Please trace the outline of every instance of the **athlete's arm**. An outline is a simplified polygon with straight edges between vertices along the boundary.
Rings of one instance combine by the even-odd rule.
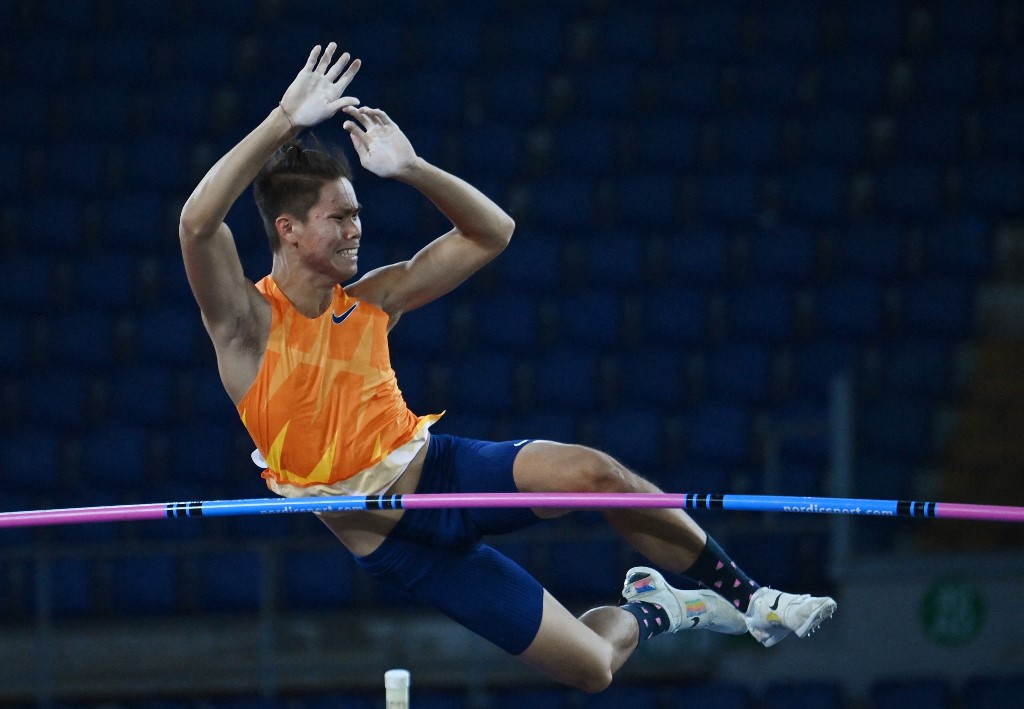
[[[331,42],[322,53],[319,45],[312,50],[305,65],[287,89],[278,108],[212,167],[185,203],[179,220],[179,238],[188,279],[203,316],[204,323],[217,350],[225,385],[232,397],[247,385],[233,386],[230,380],[237,361],[225,362],[221,355],[238,346],[249,346],[259,331],[261,309],[267,309],[252,282],[245,278],[231,232],[223,221],[228,211],[273,153],[299,131],[330,118],[342,108],[356,104],[358,99],[341,96],[360,67],[359,59],[349,64],[349,53],[344,53],[331,65],[336,46]],[[265,312],[264,328],[269,325],[269,311]]]
[[[453,229],[425,246],[409,260],[371,271],[346,289],[352,295],[373,302],[391,315],[393,323],[404,312],[417,308],[449,292],[499,254],[508,245],[515,224],[510,216],[473,186],[418,157],[409,140],[394,122],[382,110],[349,107],[343,110],[353,119],[345,122],[344,127],[349,132],[363,167],[381,177],[394,178],[415,188],[428,198],[452,223]]]

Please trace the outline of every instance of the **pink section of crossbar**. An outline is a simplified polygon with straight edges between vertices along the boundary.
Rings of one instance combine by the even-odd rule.
[[[167,517],[165,503],[152,503],[133,505],[37,510],[4,513],[0,519],[0,528],[11,527],[37,526],[107,522],[119,522],[163,519]]]
[[[661,493],[560,493],[489,493],[485,494],[463,493],[441,494],[406,494],[402,496],[402,506],[407,509],[490,508],[503,507],[512,508],[541,507],[590,508],[652,508],[685,507],[686,495]]]
[[[1024,522],[1024,507],[1015,507],[957,503],[936,503],[936,518],[951,518],[975,520],[982,520],[1008,522]]]

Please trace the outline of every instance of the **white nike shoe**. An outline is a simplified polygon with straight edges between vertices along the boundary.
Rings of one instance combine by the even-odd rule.
[[[671,587],[659,572],[647,567],[633,567],[627,573],[622,594],[626,600],[653,603],[665,608],[670,619],[669,632],[693,629],[703,629],[726,634],[739,635],[748,632],[746,618],[722,596],[710,590],[682,590]]]
[[[799,637],[804,637],[818,628],[822,622],[833,615],[837,607],[836,602],[830,597],[814,597],[806,594],[798,595],[783,592],[765,587],[761,587],[752,595],[746,615],[746,625],[751,635],[766,647],[770,647],[778,643],[792,632]]]

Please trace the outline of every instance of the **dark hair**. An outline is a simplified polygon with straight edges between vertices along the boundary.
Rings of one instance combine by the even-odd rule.
[[[343,177],[353,179],[348,160],[340,150],[326,146],[313,136],[308,147],[298,139],[290,140],[274,153],[260,171],[253,183],[253,193],[272,251],[280,249],[280,242],[274,221],[283,213],[291,213],[303,221],[307,218],[310,209],[317,201],[324,184]]]

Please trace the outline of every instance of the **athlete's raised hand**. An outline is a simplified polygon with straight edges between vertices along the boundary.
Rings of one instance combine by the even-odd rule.
[[[306,128],[314,126],[331,117],[344,107],[358,105],[358,99],[342,95],[360,68],[361,62],[357,59],[350,61],[350,53],[344,52],[331,64],[337,45],[332,41],[321,53],[321,45],[314,46],[305,65],[285,92],[280,104],[286,115],[296,128]]]
[[[342,127],[348,131],[363,167],[378,176],[386,178],[399,177],[407,170],[414,166],[417,156],[412,144],[393,120],[382,110],[363,107],[348,106],[343,110],[355,120],[346,120]]]

